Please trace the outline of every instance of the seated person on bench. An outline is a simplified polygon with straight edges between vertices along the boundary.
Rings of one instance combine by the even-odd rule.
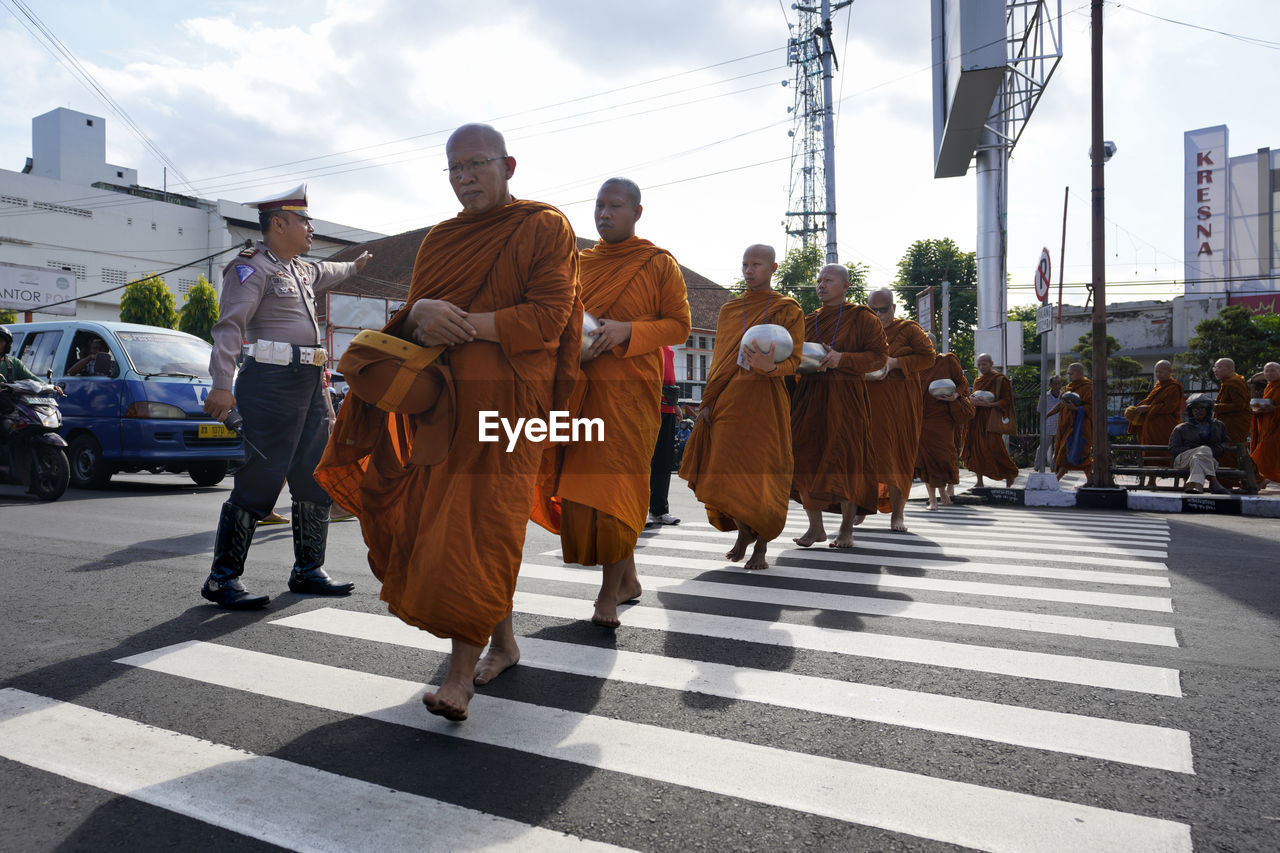
[[[1211,493],[1226,494],[1231,491],[1224,487],[1217,478],[1217,460],[1224,451],[1233,447],[1228,438],[1226,425],[1213,418],[1214,400],[1209,394],[1194,394],[1186,403],[1186,420],[1172,431],[1169,441],[1169,447],[1173,468],[1188,469],[1186,493],[1203,493],[1206,485]]]

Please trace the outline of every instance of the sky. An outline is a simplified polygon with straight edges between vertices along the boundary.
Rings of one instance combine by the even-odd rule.
[[[798,20],[789,0],[648,0],[638,3],[573,0],[504,0],[464,3],[429,0],[193,0],[181,3],[126,0],[0,0],[0,84],[7,104],[0,118],[0,168],[18,171],[31,153],[30,118],[61,106],[107,118],[107,162],[138,169],[141,185],[168,188],[206,198],[250,201],[308,182],[313,216],[391,235],[446,220],[459,210],[445,174],[444,140],[459,123],[487,120],[504,133],[517,165],[511,191],[561,207],[580,236],[596,237],[591,213],[598,184],[615,174],[633,178],[645,192],[638,233],[671,250],[684,265],[726,286],[739,277],[742,250],[754,242],[789,247],[783,223],[791,185],[791,70],[786,67],[787,24]],[[1181,295],[1184,131],[1226,123],[1233,155],[1280,145],[1273,90],[1280,52],[1280,22],[1270,0],[1127,0],[1104,9],[1105,137],[1118,147],[1106,170],[1106,254],[1109,303]],[[933,179],[930,24],[927,0],[858,0],[834,16],[838,241],[840,260],[868,265],[872,286],[890,285],[905,250],[918,239],[951,237],[966,252],[976,246],[976,176]],[[1043,246],[1050,249],[1058,281],[1065,191],[1069,188],[1064,275],[1067,303],[1082,304],[1091,274],[1089,2],[1062,0],[1063,56],[1010,160],[1008,230],[1009,304],[1030,304],[1032,273]],[[65,54],[35,36],[23,9],[33,12]],[[97,86],[72,73],[70,55]]]

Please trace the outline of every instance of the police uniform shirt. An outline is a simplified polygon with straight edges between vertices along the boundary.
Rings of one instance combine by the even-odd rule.
[[[245,341],[252,343],[263,340],[313,347],[321,345],[322,338],[316,315],[315,298],[356,272],[354,262],[310,262],[297,257],[286,263],[278,258],[259,240],[254,247],[243,250],[224,268],[220,304],[220,319],[211,331],[214,342],[210,365],[214,389],[231,390],[238,357]]]

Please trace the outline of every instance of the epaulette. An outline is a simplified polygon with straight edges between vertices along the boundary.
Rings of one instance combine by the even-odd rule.
[[[259,248],[255,246],[248,246],[242,250],[237,255],[242,258],[252,258],[259,252]]]

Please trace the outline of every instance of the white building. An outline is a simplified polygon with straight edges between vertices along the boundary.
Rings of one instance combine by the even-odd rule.
[[[83,319],[115,320],[119,318],[119,302],[125,283],[159,272],[181,308],[184,295],[200,274],[220,290],[222,268],[245,241],[259,238],[257,211],[233,201],[200,199],[138,185],[137,170],[105,163],[105,119],[60,107],[32,120],[32,154],[22,171],[0,170],[0,263],[73,272],[77,291],[76,315]],[[346,246],[377,238],[380,234],[318,219],[312,221],[316,231],[310,257],[323,258]],[[33,318],[50,319],[38,311]]]

